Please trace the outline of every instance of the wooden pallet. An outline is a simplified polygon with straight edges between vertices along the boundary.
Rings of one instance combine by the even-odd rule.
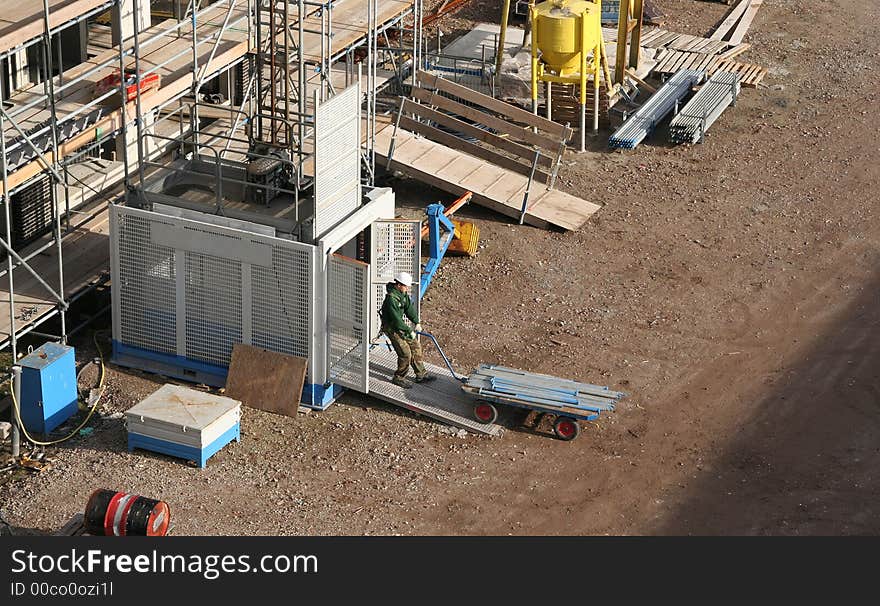
[[[639,44],[644,48],[673,50],[716,55],[727,51],[732,46],[729,42],[674,32],[669,31],[662,28],[655,28],[644,31]]]
[[[77,513],[60,529],[54,533],[54,536],[91,536],[86,530],[84,524],[84,515],[81,513]]]
[[[712,64],[717,61],[717,56],[712,54],[667,50],[660,53],[657,58],[657,63],[652,70],[659,75],[670,75],[678,72],[684,69],[709,70]]]
[[[717,71],[728,71],[740,75],[742,87],[756,88],[768,72],[768,68],[753,64],[736,62],[729,59],[716,61],[709,70],[710,75]]]
[[[684,69],[691,69],[706,70],[708,76],[718,71],[728,71],[740,75],[742,87],[756,88],[768,72],[767,68],[754,64],[737,62],[732,59],[704,54],[673,51],[667,51],[659,57],[658,62],[652,70],[662,76],[667,76]]]

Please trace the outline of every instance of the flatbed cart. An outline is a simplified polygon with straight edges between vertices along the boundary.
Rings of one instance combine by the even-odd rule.
[[[475,398],[473,413],[476,420],[487,424],[494,423],[498,417],[498,405],[506,405],[555,415],[554,432],[559,439],[569,441],[575,439],[580,433],[579,421],[595,421],[601,413],[613,411],[617,402],[627,395],[602,386],[582,383],[548,375],[533,373],[497,365],[482,364],[469,376],[458,375],[434,336],[423,332],[419,334],[430,339],[440,353],[453,376],[461,382],[463,391]]]

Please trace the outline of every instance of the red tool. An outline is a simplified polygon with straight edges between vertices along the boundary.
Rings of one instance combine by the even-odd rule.
[[[95,84],[95,94],[100,95],[120,86],[120,73],[117,69],[115,72],[99,80]],[[157,90],[160,86],[160,74],[150,73],[141,76],[140,83],[140,91],[142,95],[147,92],[153,90]],[[131,102],[137,97],[137,91],[136,76],[133,70],[125,70],[126,92],[126,101]]]

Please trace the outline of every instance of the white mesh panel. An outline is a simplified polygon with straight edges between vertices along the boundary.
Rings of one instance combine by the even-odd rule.
[[[315,238],[318,238],[357,209],[361,200],[360,167],[360,104],[361,100],[359,84],[355,84],[331,98],[317,107],[315,118],[315,219],[314,224]]]
[[[222,366],[228,365],[234,344],[242,342],[241,262],[190,252],[185,252],[186,357]]]
[[[313,267],[315,248],[305,244],[138,209],[115,207],[117,227],[111,235],[119,252],[113,292],[120,329],[115,337],[121,343],[159,353],[182,356],[192,360],[228,367],[234,343],[243,343],[309,359],[312,352]],[[181,321],[181,345],[178,349],[178,325]],[[174,247],[158,245],[154,242],[173,243]]]
[[[398,272],[409,272],[415,281],[410,292],[411,297],[419,310],[419,300],[421,268],[421,221],[375,221],[372,227],[371,261],[372,273],[373,306],[372,338],[376,338],[381,327],[381,321],[378,314],[386,295],[386,286]]]
[[[327,279],[328,324],[328,367],[331,381],[367,393],[368,389],[368,362],[367,315],[369,308],[368,291],[369,277],[369,266],[358,261],[337,255],[332,255],[329,260]]]
[[[311,252],[304,250],[290,249],[282,247],[272,247],[272,267],[252,266],[253,335],[253,345],[274,351],[308,358],[310,353],[310,335],[312,296],[311,290],[312,278]]]
[[[173,249],[151,243],[151,220],[142,217],[120,214],[117,221],[117,231],[114,235],[118,241],[118,278],[113,284],[112,292],[119,300],[121,309],[125,310],[119,321],[120,333],[114,337],[123,344],[166,354],[176,354],[175,269]]]

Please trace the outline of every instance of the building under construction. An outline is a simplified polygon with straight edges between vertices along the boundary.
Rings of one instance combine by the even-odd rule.
[[[393,192],[373,188],[376,94],[384,85],[414,77],[420,48],[419,3],[399,0],[348,0],[331,2],[226,0],[209,3],[149,3],[138,0],[51,0],[20,3],[5,13],[0,38],[3,67],[2,111],[5,278],[8,308],[2,330],[4,344],[17,354],[17,339],[58,315],[62,341],[74,328],[65,324],[67,307],[88,288],[113,278],[114,358],[119,362],[222,385],[233,343],[247,343],[310,359],[306,401],[320,405],[329,398],[322,386],[333,384],[366,387],[366,368],[352,361],[367,348],[370,309],[358,307],[361,301],[376,305],[369,284],[395,269],[363,262],[406,247],[406,270],[418,270],[418,222],[373,224],[395,216]],[[328,290],[345,305],[327,308]]]
[[[478,60],[426,52],[421,0],[147,2],[143,0],[34,0],[10,6],[0,24],[3,102],[0,111],[5,266],[2,275],[7,308],[0,321],[0,344],[18,355],[18,339],[28,333],[63,341],[80,326],[67,326],[67,308],[90,289],[111,282],[114,362],[211,385],[224,385],[234,344],[246,344],[309,360],[302,404],[324,409],[344,387],[370,392],[371,350],[386,282],[399,270],[420,275],[421,222],[396,220],[394,191],[376,186],[377,170],[391,168],[501,212],[523,223],[577,230],[599,206],[554,189],[557,172],[575,130],[477,91],[493,90],[495,45]],[[477,73],[482,86],[468,87],[441,77]],[[54,317],[57,334],[43,332]]]

